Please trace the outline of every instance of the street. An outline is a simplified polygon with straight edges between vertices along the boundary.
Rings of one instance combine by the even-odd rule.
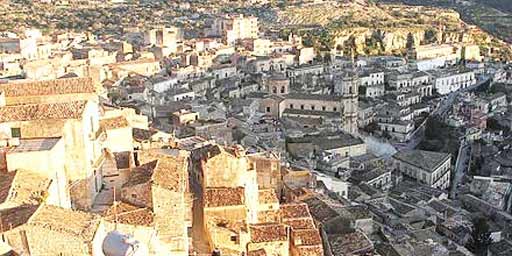
[[[455,166],[454,171],[452,182],[450,188],[450,197],[451,199],[455,199],[458,195],[457,190],[458,192],[458,185],[461,184],[466,171],[468,170],[471,150],[471,146],[466,140],[462,140],[462,144],[459,151],[457,161]]]

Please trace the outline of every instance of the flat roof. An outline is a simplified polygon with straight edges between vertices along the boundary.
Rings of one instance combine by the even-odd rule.
[[[47,151],[52,149],[57,143],[61,138],[62,137],[53,137],[51,138],[36,138],[24,139],[20,139],[20,143],[18,146],[14,147],[9,150],[9,153],[20,153],[24,152],[43,151]]]

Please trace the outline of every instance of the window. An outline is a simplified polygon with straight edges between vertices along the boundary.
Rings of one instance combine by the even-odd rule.
[[[322,106],[322,110],[325,111],[326,111],[326,106]]]
[[[281,88],[281,93],[285,93],[285,88],[283,85]]]
[[[271,112],[271,108],[269,107],[267,107],[266,110],[266,112],[269,112],[267,113]]]
[[[293,109],[294,107],[294,105],[292,104],[290,104],[290,109]]]
[[[277,92],[277,88],[275,87],[273,87],[272,91],[275,95]]]
[[[311,110],[315,110],[315,106],[313,104],[311,107]]]
[[[304,110],[304,105],[301,105],[301,110]]]
[[[19,128],[11,128],[11,136],[14,138],[21,138],[21,129]]]
[[[237,236],[235,235],[231,235],[230,240],[233,242],[237,242]]]
[[[333,111],[336,112],[337,111],[337,107],[333,107]]]

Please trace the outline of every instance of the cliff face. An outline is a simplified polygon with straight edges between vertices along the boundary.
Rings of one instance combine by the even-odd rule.
[[[313,40],[330,43],[326,44],[317,43],[312,45],[322,45],[322,48],[335,48],[349,54],[353,49],[360,55],[390,54],[405,53],[409,41],[414,41],[414,45],[436,43],[463,43],[485,45],[489,44],[492,37],[475,26],[469,25],[462,21],[460,14],[452,10],[433,7],[397,5],[389,4],[375,4],[363,0],[359,1],[331,2],[309,6],[308,5],[288,7],[277,14],[281,26],[288,26],[297,28],[308,27],[310,31],[319,30],[326,32],[320,37],[311,36]],[[331,38],[326,38],[325,33]]]

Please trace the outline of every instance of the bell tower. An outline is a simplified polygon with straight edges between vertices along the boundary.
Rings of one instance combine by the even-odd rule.
[[[356,72],[350,71],[352,72],[346,72],[341,78],[342,89],[341,98],[343,110],[342,111],[342,119],[343,121],[342,130],[350,134],[356,134],[358,130],[357,120],[358,118],[358,101],[359,87],[360,81],[358,76]]]

